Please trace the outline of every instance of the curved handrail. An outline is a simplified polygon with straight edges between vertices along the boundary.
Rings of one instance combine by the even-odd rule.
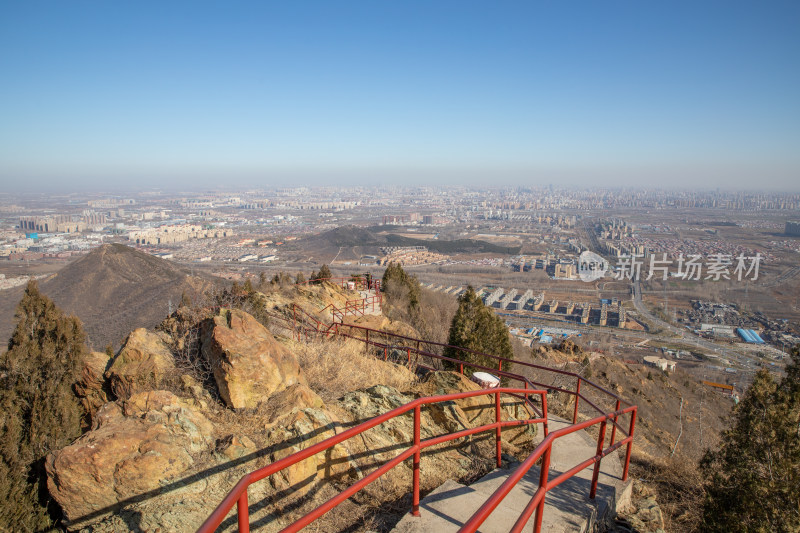
[[[338,336],[358,340],[368,345],[383,347],[389,347],[389,345],[370,341],[369,334],[374,333],[389,338],[394,338],[409,341],[417,344],[417,348],[403,346],[402,349],[411,350],[416,354],[426,357],[453,362],[460,365],[462,374],[464,365],[476,367],[474,364],[470,364],[420,349],[421,344],[452,349],[490,358],[498,361],[498,369],[491,369],[482,365],[478,369],[493,372],[502,371],[502,363],[515,364],[534,369],[572,377],[576,379],[575,391],[536,381],[529,380],[517,374],[509,374],[508,376],[521,381],[532,387],[538,386],[575,396],[575,403],[572,422],[577,424],[580,400],[582,400],[599,414],[603,414],[609,411],[598,406],[581,392],[581,383],[586,383],[615,400],[615,410],[619,410],[624,404],[630,406],[631,404],[612,392],[590,381],[576,373],[503,357],[466,348],[416,338],[358,325],[334,322],[326,327],[318,320],[314,319],[316,326],[312,329],[312,333],[321,333],[327,336],[332,332]],[[346,327],[364,332],[364,338],[340,332],[339,327]],[[611,435],[615,437],[617,429],[624,433],[626,431],[615,420]],[[303,308],[292,303],[292,307],[311,317]],[[296,320],[293,326],[297,330]],[[433,367],[424,367],[434,371]],[[323,311],[329,307],[336,307],[330,304]],[[285,317],[278,317],[285,320]]]
[[[474,434],[494,429],[496,440],[496,461],[499,468],[501,459],[501,428],[534,424],[547,421],[547,391],[541,390],[506,388],[496,388],[419,398],[371,419],[269,465],[244,475],[196,532],[201,533],[211,533],[220,525],[235,503],[237,504],[239,532],[249,532],[249,513],[247,495],[248,486],[314,455],[329,449],[334,446],[382,423],[413,410],[414,414],[414,429],[413,444],[394,458],[283,530],[285,532],[294,532],[306,526],[349,497],[413,455],[413,494],[412,513],[419,515],[419,491],[420,453],[425,448]],[[420,439],[421,406],[483,395],[493,395],[495,399],[495,423],[428,438],[424,440]],[[502,421],[500,394],[516,396],[539,395],[543,406],[543,418]]]
[[[458,364],[463,374],[463,366],[489,371],[504,377],[521,381],[525,389],[500,388],[419,399],[383,414],[282,460],[245,475],[201,527],[198,532],[207,533],[214,530],[222,521],[236,502],[240,532],[249,532],[247,487],[253,483],[396,416],[414,409],[415,422],[414,445],[282,531],[293,532],[306,526],[408,458],[414,456],[413,497],[412,514],[419,516],[419,460],[421,450],[426,447],[480,432],[496,429],[497,459],[499,465],[501,449],[500,438],[502,427],[542,422],[545,439],[536,449],[473,516],[460,531],[474,532],[539,458],[543,461],[540,477],[540,486],[515,524],[513,531],[521,531],[532,514],[536,513],[534,531],[538,533],[541,529],[545,495],[548,491],[590,465],[595,465],[589,497],[595,497],[601,459],[623,446],[627,447],[622,479],[627,481],[637,412],[637,408],[613,393],[575,373],[514,360],[463,348],[390,333],[362,326],[334,322],[327,326],[293,303],[293,328],[297,331],[296,309],[300,309],[310,320],[313,326],[300,325],[307,335],[309,331],[327,336],[331,334],[364,342],[368,346],[382,347],[388,359],[388,348],[407,351],[410,366],[412,350],[419,355]],[[496,422],[446,435],[419,440],[420,405],[481,394],[495,394]],[[600,423],[597,454],[548,482],[550,458],[553,443],[560,437]],[[576,400],[572,426],[548,433],[547,414],[547,391],[530,388],[537,385],[575,395]],[[524,376],[502,370],[503,361],[578,378],[575,391],[533,382]],[[540,394],[542,407],[541,418],[522,421],[502,421],[500,415],[500,394],[507,394],[522,399],[536,414],[540,414],[528,396]],[[421,350],[421,342],[430,346],[449,347],[498,360],[498,370]],[[612,412],[605,412],[579,392],[583,381],[616,400],[616,409]],[[582,399],[602,415],[577,424],[578,399]],[[369,339],[370,332],[417,343],[417,347],[395,346]],[[627,432],[617,422],[618,418],[630,412],[630,425]],[[353,328],[364,331],[364,338],[341,332],[340,327]],[[606,427],[609,420],[612,424],[610,445],[604,449]],[[626,437],[615,443],[615,434],[618,426]],[[276,315],[281,319],[289,322],[288,316]],[[628,407],[620,409],[623,401]]]
[[[429,345],[444,348],[450,348],[477,355],[492,358],[496,360],[524,366],[537,369],[577,378],[598,390],[630,406],[631,404],[614,393],[588,380],[579,374],[572,372],[507,358],[479,351],[438,342],[419,339],[353,324],[340,324],[343,326],[378,333],[387,336],[415,342],[425,343]]]
[[[624,445],[627,445],[626,458],[622,480],[627,480],[637,409],[635,405],[554,431],[546,437],[528,458],[524,461],[471,517],[458,532],[473,533],[485,521],[537,461],[542,458],[539,487],[521,514],[511,531],[520,532],[535,511],[534,531],[538,533],[541,528],[544,502],[546,493],[588,466],[595,464],[590,491],[590,498],[595,499],[601,459]],[[595,455],[563,473],[552,480],[548,480],[549,475],[550,455],[554,441],[563,436],[585,429],[598,423],[601,425],[598,437],[597,451]],[[610,446],[604,449],[606,427],[607,421],[632,412],[629,435],[615,444],[612,439]]]
[[[501,369],[503,362],[520,365],[525,367],[575,378],[576,382],[575,391],[542,383],[531,381],[532,385],[545,387],[575,396],[576,400],[573,415],[573,423],[577,423],[579,404],[581,399],[598,413],[602,414],[608,411],[598,406],[581,393],[581,384],[586,383],[615,401],[615,411],[624,406],[631,406],[631,403],[623,399],[618,395],[600,386],[576,373],[503,357],[470,349],[393,333],[353,324],[341,323],[332,324],[323,330],[318,326],[315,332],[328,335],[332,329],[339,336],[338,327],[345,327],[364,331],[367,345],[370,332],[392,338],[410,341],[418,346],[425,344],[442,348],[449,348],[472,354],[497,360]],[[441,355],[422,351],[418,348],[411,348],[421,355],[434,358],[441,359]],[[365,341],[358,337],[352,336],[351,338]],[[614,430],[618,429],[616,424]]]

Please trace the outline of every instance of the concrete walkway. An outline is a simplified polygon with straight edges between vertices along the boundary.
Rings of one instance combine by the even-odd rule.
[[[364,310],[365,315],[382,315],[382,310],[379,304],[376,302],[374,306],[374,310],[372,304],[367,305]],[[359,293],[362,299],[367,299],[372,297],[377,294],[373,291],[358,290]]]
[[[542,530],[546,532],[591,532],[598,520],[602,520],[614,509],[624,487],[621,481],[622,467],[616,452],[602,459],[596,500],[589,499],[593,466],[585,469],[546,494]],[[434,532],[439,533],[456,532],[505,480],[519,464],[513,464],[508,468],[496,469],[468,487],[451,480],[446,482],[423,499],[420,506],[420,517],[406,515],[392,531],[400,533]],[[539,483],[539,467],[535,465],[478,530],[487,533],[497,533],[509,531],[536,491]],[[549,480],[594,455],[596,451],[596,441],[583,431],[558,438],[553,444]],[[549,421],[550,431],[571,425],[563,419],[551,417]],[[525,527],[525,531],[532,531],[534,516]]]

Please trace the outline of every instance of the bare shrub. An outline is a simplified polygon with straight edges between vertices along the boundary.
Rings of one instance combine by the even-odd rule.
[[[400,390],[407,390],[413,383],[416,377],[408,369],[390,362],[383,361],[365,352],[363,343],[353,340],[335,340],[307,343],[297,343],[289,348],[295,353],[311,387],[326,403],[337,399],[348,392],[380,384],[391,386]]]
[[[634,453],[631,462],[631,471],[636,483],[643,486],[641,492],[645,495],[651,493],[655,495],[664,517],[665,531],[687,532],[702,531],[701,523],[705,493],[702,475],[695,462],[679,454],[674,457],[656,458]]]

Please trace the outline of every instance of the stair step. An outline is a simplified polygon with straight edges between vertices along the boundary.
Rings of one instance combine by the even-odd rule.
[[[615,453],[603,458],[595,501],[589,499],[593,467],[587,468],[549,491],[546,495],[542,531],[556,533],[567,533],[591,531],[595,523],[616,507],[616,502],[623,489],[621,478],[621,464]],[[432,532],[441,533],[456,532],[508,477],[519,464],[512,464],[507,468],[496,469],[468,487],[451,480],[446,482],[423,499],[420,506],[420,518],[407,515],[396,525],[393,531],[399,533]],[[506,497],[481,527],[479,531],[489,533],[509,531],[533,496],[539,485],[539,466],[534,466]],[[551,454],[551,468],[549,474],[550,480],[595,454],[596,444],[590,436],[581,431],[556,439]],[[549,423],[551,431],[570,425],[567,421],[551,416]],[[524,530],[531,531],[534,519],[532,516]]]

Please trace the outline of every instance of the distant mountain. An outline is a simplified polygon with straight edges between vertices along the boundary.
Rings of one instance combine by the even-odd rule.
[[[307,237],[298,241],[305,248],[332,247],[386,245],[386,235],[379,235],[369,229],[352,225],[339,227],[316,235]]]
[[[168,314],[170,303],[176,309],[184,292],[194,299],[215,284],[211,279],[190,276],[188,270],[168,261],[120,244],[106,244],[64,267],[53,277],[39,284],[40,290],[52,299],[64,311],[75,314],[82,320],[91,346],[96,350],[102,350],[108,343],[117,347],[126,335],[137,327],[152,327],[160,323]],[[9,338],[14,326],[14,309],[22,294],[22,289],[6,295],[0,307],[0,331],[3,341]]]
[[[407,228],[396,226],[374,226],[366,228],[351,225],[340,227],[315,235],[297,241],[297,247],[307,250],[334,252],[341,247],[361,247],[365,249],[387,246],[424,246],[432,251],[446,254],[485,253],[507,254],[514,255],[519,253],[521,246],[503,246],[475,239],[441,240],[419,239],[390,233],[394,230],[407,230]]]

